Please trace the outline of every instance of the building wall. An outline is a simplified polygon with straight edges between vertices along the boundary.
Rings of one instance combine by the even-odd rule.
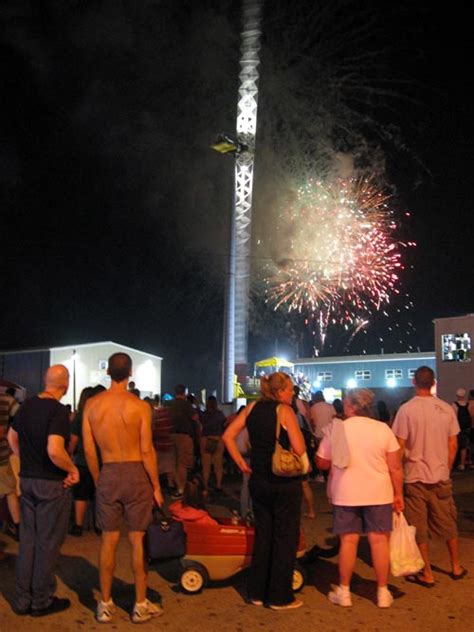
[[[438,396],[448,401],[454,401],[456,390],[461,387],[467,390],[474,389],[474,360],[472,356],[472,349],[466,356],[468,361],[447,360],[445,351],[443,354],[443,336],[450,335],[459,335],[468,334],[471,346],[474,344],[474,314],[465,315],[465,316],[446,318],[442,318],[434,320],[435,337],[437,388]]]
[[[131,378],[136,383],[136,387],[140,389],[142,398],[147,395],[152,396],[161,392],[161,358],[147,353],[135,350],[113,342],[104,342],[87,345],[78,345],[51,349],[51,364],[63,364],[67,366],[71,375],[69,391],[61,401],[65,404],[70,404],[74,407],[77,405],[82,389],[86,387],[101,384],[108,388],[111,379],[107,376],[107,360],[113,353],[120,352],[127,353],[132,358],[133,368],[133,374]]]
[[[310,381],[312,393],[318,390],[326,391],[329,401],[333,397],[340,397],[347,388],[369,388],[375,393],[375,401],[380,400],[385,401],[392,412],[404,401],[413,396],[412,373],[420,366],[425,365],[435,369],[435,352],[420,353],[407,354],[388,354],[382,355],[315,358],[295,361],[294,373],[303,372]],[[370,372],[365,374],[366,379],[362,378],[361,372]],[[324,373],[328,379],[321,379]],[[331,389],[336,390],[333,394]]]
[[[43,380],[45,372],[50,365],[50,354],[48,350],[31,350],[33,351],[0,353],[0,377],[15,383],[26,389],[26,397],[33,396],[40,392],[44,386]]]
[[[310,380],[314,391],[324,387],[331,387],[341,389],[352,387],[383,388],[391,387],[388,379],[393,379],[395,388],[412,386],[412,377],[410,372],[415,370],[423,364],[435,369],[435,355],[432,351],[425,353],[401,354],[390,354],[375,356],[358,356],[317,358],[301,361],[295,360],[295,373],[302,371]],[[369,372],[368,379],[364,379],[355,373]],[[322,374],[326,374],[331,379],[324,379]],[[350,380],[354,380],[356,384],[349,384]]]

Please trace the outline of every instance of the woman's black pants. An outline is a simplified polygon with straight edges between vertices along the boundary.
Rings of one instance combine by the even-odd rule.
[[[302,485],[300,480],[285,480],[281,482],[274,482],[252,477],[249,484],[255,523],[255,539],[249,583],[249,599],[260,600],[272,605],[285,605],[294,601],[292,586],[293,571],[299,539],[302,495]]]

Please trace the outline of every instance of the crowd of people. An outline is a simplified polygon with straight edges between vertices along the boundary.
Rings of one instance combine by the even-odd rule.
[[[103,624],[113,621],[115,608],[111,590],[122,521],[127,525],[135,584],[135,601],[131,617],[136,624],[163,614],[162,606],[147,600],[147,577],[143,538],[152,520],[152,506],[164,506],[162,486],[171,497],[170,512],[175,520],[217,524],[205,508],[211,489],[217,496],[223,492],[224,461],[232,462],[242,475],[240,512],[255,529],[255,541],[248,583],[248,604],[289,611],[303,605],[293,594],[292,579],[303,516],[317,518],[310,478],[325,483],[333,511],[333,531],[339,542],[339,584],[327,595],[330,602],[343,607],[352,606],[350,587],[360,536],[367,534],[377,586],[377,606],[388,609],[394,601],[387,586],[390,567],[389,542],[394,512],[404,512],[408,522],[416,527],[416,538],[425,568],[407,579],[428,588],[436,583],[429,557],[429,533],[445,539],[451,560],[451,579],[460,580],[468,573],[460,563],[456,515],[450,473],[458,457],[460,470],[469,467],[474,393],[467,402],[465,390],[459,388],[452,406],[432,395],[434,372],[422,365],[414,374],[415,397],[402,404],[393,416],[382,402],[375,403],[372,391],[355,388],[330,405],[318,391],[308,403],[287,373],[277,372],[262,377],[260,398],[226,418],[213,395],[208,397],[204,411],[181,383],[176,386],[174,400],[161,403],[159,397],[142,399],[133,382],[131,358],[118,352],[109,358],[110,388],[92,387],[84,389],[74,416],[60,402],[69,386],[69,373],[64,365],[51,366],[46,373],[44,390],[18,407],[11,393],[0,395],[0,494],[6,496],[12,522],[9,534],[19,540],[13,609],[17,615],[43,616],[67,609],[71,602],[55,595],[54,567],[66,534],[81,537],[89,505],[95,532],[101,536],[99,558],[100,591],[95,619]],[[275,442],[308,465],[294,476],[274,473]],[[20,498],[10,463],[10,453],[19,460],[21,488]]]

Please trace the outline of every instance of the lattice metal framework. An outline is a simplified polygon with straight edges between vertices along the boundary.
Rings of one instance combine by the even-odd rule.
[[[231,248],[226,301],[226,320],[224,342],[224,401],[231,401],[233,394],[233,377],[235,364],[247,363],[250,268],[251,226],[253,177],[258,97],[258,74],[260,39],[261,32],[260,27],[263,0],[243,0],[243,28],[241,38],[240,82],[237,115],[237,137],[244,150],[237,152],[235,167],[235,194],[232,221]]]

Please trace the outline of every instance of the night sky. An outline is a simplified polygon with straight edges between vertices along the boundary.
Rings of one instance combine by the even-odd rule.
[[[2,226],[2,288],[0,294],[0,348],[4,350],[110,340],[164,356],[163,385],[167,389],[176,381],[185,381],[193,388],[218,386],[226,257],[233,188],[233,159],[213,153],[208,146],[219,132],[235,130],[239,50],[240,2],[229,0],[107,0],[45,1],[7,0],[0,5],[1,70],[0,179]],[[254,198],[255,240],[265,238],[281,185],[275,178],[286,166],[276,150],[275,130],[285,130],[274,111],[286,80],[296,100],[316,91],[308,65],[298,75],[298,60],[314,57],[320,77],[331,76],[324,66],[351,52],[351,34],[366,30],[360,44],[353,44],[354,60],[362,48],[379,52],[377,68],[369,63],[360,71],[369,83],[382,77],[393,94],[384,108],[376,95],[359,105],[355,95],[343,95],[359,112],[358,132],[377,145],[398,211],[412,214],[404,230],[419,245],[409,253],[402,287],[413,302],[409,315],[400,312],[400,320],[413,322],[410,341],[414,349],[434,349],[432,318],[472,312],[473,270],[472,261],[472,102],[469,96],[473,53],[472,10],[458,0],[437,10],[429,3],[334,2],[332,11],[317,8],[328,3],[271,1],[265,7]],[[256,298],[250,338],[250,361],[280,352],[293,357],[297,340],[301,356],[311,352],[298,323],[282,314],[273,314]],[[357,337],[348,352],[407,351],[406,341],[386,334],[387,323],[376,317],[364,336]],[[308,138],[317,116],[303,114],[293,127]],[[340,54],[323,35],[339,30],[347,44]],[[350,154],[355,146],[334,131],[334,149]],[[382,138],[368,122],[375,119],[384,133]],[[307,24],[308,32],[292,45],[292,33],[303,34]],[[310,31],[326,20],[330,28]],[[327,112],[338,101],[324,101]]]

